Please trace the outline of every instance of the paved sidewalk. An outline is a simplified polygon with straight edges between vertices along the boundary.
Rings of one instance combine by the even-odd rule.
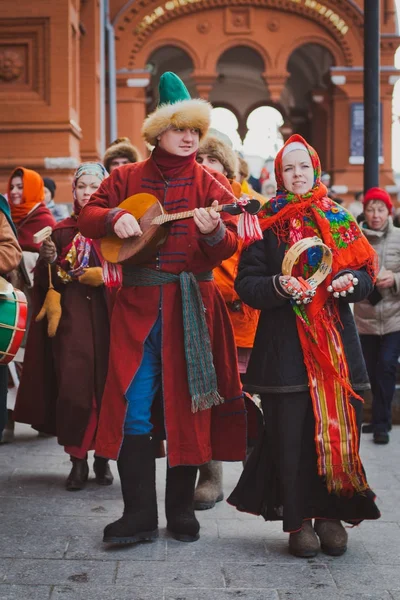
[[[197,513],[201,523],[201,540],[191,544],[181,543],[167,537],[163,505],[160,501],[160,539],[156,542],[112,549],[104,548],[101,541],[103,526],[121,515],[122,505],[118,481],[108,488],[100,488],[91,479],[85,491],[72,493],[64,490],[64,482],[70,467],[69,460],[53,439],[41,439],[27,426],[17,425],[17,440],[14,444],[0,446],[0,600],[313,600],[400,600],[400,426],[395,427],[388,447],[373,445],[371,435],[362,435],[362,455],[370,482],[376,493],[383,516],[379,522],[367,522],[350,531],[349,551],[341,558],[332,558],[321,554],[310,560],[295,559],[287,553],[287,535],[282,533],[280,524],[265,523],[263,519],[241,514],[222,501],[215,509]],[[241,473],[241,464],[224,464],[224,485],[227,495]],[[165,459],[157,462],[157,487],[160,500],[164,496]]]

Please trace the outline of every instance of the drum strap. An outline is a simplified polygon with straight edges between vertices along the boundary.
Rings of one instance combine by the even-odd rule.
[[[169,273],[164,271],[129,266],[123,268],[123,286],[149,286],[162,285],[170,283],[179,283],[182,296],[182,304],[185,356],[186,357],[188,384],[192,402],[192,412],[209,409],[213,406],[223,403],[223,399],[218,392],[217,378],[213,362],[211,342],[205,316],[205,310],[198,282],[203,281],[213,281],[213,272],[206,272],[195,275],[189,272],[182,272],[178,274]]]

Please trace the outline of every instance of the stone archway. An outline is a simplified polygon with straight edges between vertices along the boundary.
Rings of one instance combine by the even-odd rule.
[[[326,170],[331,170],[334,183],[349,188],[361,186],[362,168],[349,162],[352,104],[362,102],[363,12],[354,0],[205,0],[136,0],[119,20],[116,29],[117,66],[121,75],[120,93],[125,103],[129,97],[136,114],[131,123],[139,123],[154,105],[155,79],[146,72],[150,56],[159,57],[159,62],[181,75],[191,92],[211,101],[214,105],[230,107],[238,119],[240,136],[244,139],[246,132],[246,120],[251,109],[267,105],[277,108],[283,115],[284,123],[281,129],[284,137],[295,131],[303,134],[317,147]],[[124,90],[125,73],[146,73],[150,84],[145,90]],[[391,117],[391,84],[383,81],[383,123],[387,130]],[[164,51],[168,55],[171,47],[178,48],[191,62],[182,67],[179,58],[164,61]],[[390,43],[382,37],[383,64],[390,65]],[[384,149],[390,163],[391,150],[389,143]],[[140,137],[138,125],[133,136]],[[386,176],[391,176],[389,163]]]
[[[324,32],[327,38],[333,39],[338,48],[342,49],[346,64],[361,64],[362,52],[359,42],[362,38],[363,14],[359,7],[351,0],[326,0],[322,3],[311,0],[260,0],[254,1],[246,0],[139,0],[120,17],[116,27],[117,46],[124,42],[131,32],[134,36],[129,45],[129,58],[127,66],[132,68],[140,66],[142,50],[147,44],[149,39],[154,38],[159,30],[172,22],[191,15],[221,9],[228,13],[227,20],[229,34],[245,32],[250,34],[253,26],[250,12],[268,9],[266,28],[273,34],[281,29],[281,16],[284,11],[286,16],[296,15],[305,21],[317,23]],[[197,31],[205,35],[215,28],[213,18],[203,18]]]
[[[192,96],[196,96],[196,89],[190,77],[194,67],[194,63],[192,58],[187,51],[175,45],[167,45],[152,52],[149,56],[147,64],[151,74],[149,84],[146,89],[146,102],[147,112],[151,112],[156,106],[158,99],[158,85],[161,74],[166,71],[173,71],[179,75],[188,88],[189,92]]]
[[[333,86],[331,80],[331,70],[335,65],[335,58],[325,46],[311,42],[300,45],[290,55],[287,64],[289,75],[286,85],[281,97],[281,103],[284,107],[287,117],[287,125],[289,122],[293,130],[301,134],[313,143],[320,155],[321,160],[326,169],[330,168],[329,143],[332,134],[329,127],[331,106],[330,98],[333,92]]]
[[[222,106],[233,105],[233,111],[238,120],[238,133],[243,141],[247,132],[246,117],[249,107],[258,102],[266,103],[268,97],[268,93],[263,76],[265,72],[265,63],[263,58],[258,52],[248,45],[237,45],[225,50],[220,56],[216,66],[217,76],[209,95],[209,99],[213,106]]]

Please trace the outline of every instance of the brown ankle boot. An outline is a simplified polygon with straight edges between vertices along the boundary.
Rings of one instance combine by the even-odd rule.
[[[72,468],[68,477],[66,481],[66,487],[67,491],[76,491],[80,490],[84,488],[88,479],[89,470],[88,466],[87,459],[79,459],[71,456],[70,459],[73,464]]]
[[[222,477],[223,473],[222,462],[218,461],[211,461],[199,467],[199,479],[194,496],[194,506],[195,510],[205,510],[213,508],[217,502],[223,501]]]
[[[321,549],[327,554],[333,556],[340,556],[346,552],[347,548],[348,535],[340,520],[315,519],[314,528],[320,540],[321,544]]]
[[[311,558],[316,556],[319,550],[319,541],[314,531],[310,519],[303,522],[301,530],[290,534],[289,539],[289,552],[295,556],[303,558]]]

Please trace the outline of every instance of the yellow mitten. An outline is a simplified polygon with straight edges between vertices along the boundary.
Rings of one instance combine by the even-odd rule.
[[[48,325],[48,336],[53,338],[56,334],[57,330],[61,317],[62,313],[61,304],[61,294],[52,288],[50,288],[47,293],[42,307],[40,311],[35,320],[37,322],[41,321],[47,315]]]
[[[80,283],[92,286],[97,287],[104,284],[103,276],[101,267],[88,267],[85,271],[78,279]]]

